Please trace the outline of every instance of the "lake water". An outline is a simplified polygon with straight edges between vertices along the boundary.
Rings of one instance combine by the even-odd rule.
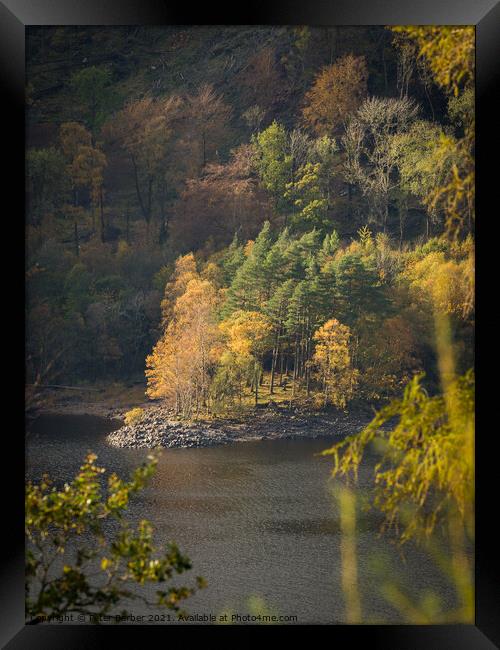
[[[333,440],[284,440],[251,442],[213,448],[169,449],[162,452],[156,473],[146,489],[134,497],[130,507],[132,520],[149,519],[156,529],[155,541],[160,544],[174,539],[193,562],[193,570],[181,577],[186,584],[190,573],[204,576],[209,586],[187,601],[184,607],[192,614],[217,616],[224,612],[245,615],[252,611],[251,596],[262,598],[268,611],[286,616],[297,616],[296,623],[345,623],[345,609],[341,586],[339,514],[333,492],[335,486],[330,476],[331,460],[316,455],[331,445]],[[450,608],[453,604],[452,592],[433,563],[415,548],[408,547],[404,558],[387,540],[378,536],[380,521],[376,516],[361,513],[358,523],[358,567],[364,622],[402,622],[401,614],[389,605],[381,594],[381,585],[386,579],[395,580],[415,599],[424,592],[436,594]],[[88,450],[97,453],[99,464],[125,478],[147,455],[147,450],[118,449],[106,446],[105,435],[110,429],[109,421],[89,416],[44,416],[33,424],[27,440],[26,475],[37,480],[45,471],[58,481],[71,480]],[[360,474],[360,494],[368,485],[369,458]],[[139,605],[128,608],[137,614],[147,612]]]

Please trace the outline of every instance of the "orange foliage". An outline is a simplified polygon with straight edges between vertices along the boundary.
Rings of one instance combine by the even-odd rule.
[[[217,301],[217,296],[214,286],[207,280],[203,280],[197,274],[188,281],[184,291],[176,300],[172,316],[162,337],[146,360],[147,396],[154,398],[162,398],[179,413],[186,417],[197,415],[204,409],[209,410],[209,390],[212,348],[217,344],[219,332],[215,322],[215,309]]]
[[[180,248],[189,250],[201,248],[208,239],[217,247],[229,244],[236,232],[243,241],[259,230],[268,212],[267,200],[262,190],[258,189],[258,182],[252,171],[251,163],[252,149],[249,145],[244,145],[233,151],[231,160],[226,164],[208,164],[202,177],[188,180],[179,200],[176,204],[170,230],[172,239]]]
[[[321,73],[317,76],[313,85],[306,95],[303,111],[303,117],[306,124],[319,135],[330,135],[341,127],[343,122],[360,106],[367,93],[367,81],[368,75],[366,63],[364,57],[356,57],[352,55],[347,55],[338,60],[335,64],[325,67]]]

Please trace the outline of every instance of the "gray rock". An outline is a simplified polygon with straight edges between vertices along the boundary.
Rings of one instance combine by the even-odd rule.
[[[283,409],[275,410],[274,407],[266,411],[257,413],[247,420],[228,419],[211,421],[207,423],[185,423],[173,418],[173,412],[160,406],[156,405],[147,408],[143,419],[136,425],[126,425],[110,433],[107,438],[109,445],[116,447],[146,448],[163,447],[169,448],[182,447],[187,448],[212,446],[226,444],[239,440],[260,439],[336,437],[341,437],[360,430],[370,419],[369,417],[351,416],[347,414],[339,414],[326,415],[322,413],[305,414],[296,410],[290,412]]]

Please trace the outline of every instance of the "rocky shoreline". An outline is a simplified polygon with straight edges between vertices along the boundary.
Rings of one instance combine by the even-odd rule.
[[[172,411],[160,406],[154,406],[147,409],[141,421],[133,425],[125,425],[107,435],[107,442],[114,447],[144,448],[207,447],[238,442],[281,439],[330,437],[343,437],[361,430],[373,417],[365,414],[325,413],[304,413],[277,408],[268,408],[240,418],[224,418],[194,422],[188,422],[176,420]]]

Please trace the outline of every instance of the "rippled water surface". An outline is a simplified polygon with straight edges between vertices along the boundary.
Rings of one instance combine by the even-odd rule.
[[[279,614],[297,616],[297,623],[340,623],[345,621],[341,584],[339,518],[330,475],[331,461],[316,454],[331,445],[331,440],[284,440],[251,442],[213,448],[163,450],[157,471],[148,487],[134,498],[130,511],[133,520],[147,518],[155,525],[157,543],[175,540],[193,562],[193,574],[205,576],[209,586],[185,604],[192,614],[219,614],[224,611],[248,613],[250,595],[262,597],[268,609]],[[111,423],[91,416],[44,416],[32,425],[27,442],[26,470],[29,477],[36,479],[46,471],[59,481],[71,479],[88,450],[96,451],[100,465],[125,477],[147,456],[147,450],[117,449],[106,446],[105,437]],[[365,621],[400,622],[400,615],[382,598],[380,586],[386,578],[397,579],[412,594],[429,589],[451,604],[449,588],[432,563],[415,549],[408,549],[405,561],[378,533],[379,521],[372,515],[362,514],[358,524],[358,568]],[[368,484],[366,467],[361,473],[361,489]],[[138,604],[134,611],[144,612]]]

